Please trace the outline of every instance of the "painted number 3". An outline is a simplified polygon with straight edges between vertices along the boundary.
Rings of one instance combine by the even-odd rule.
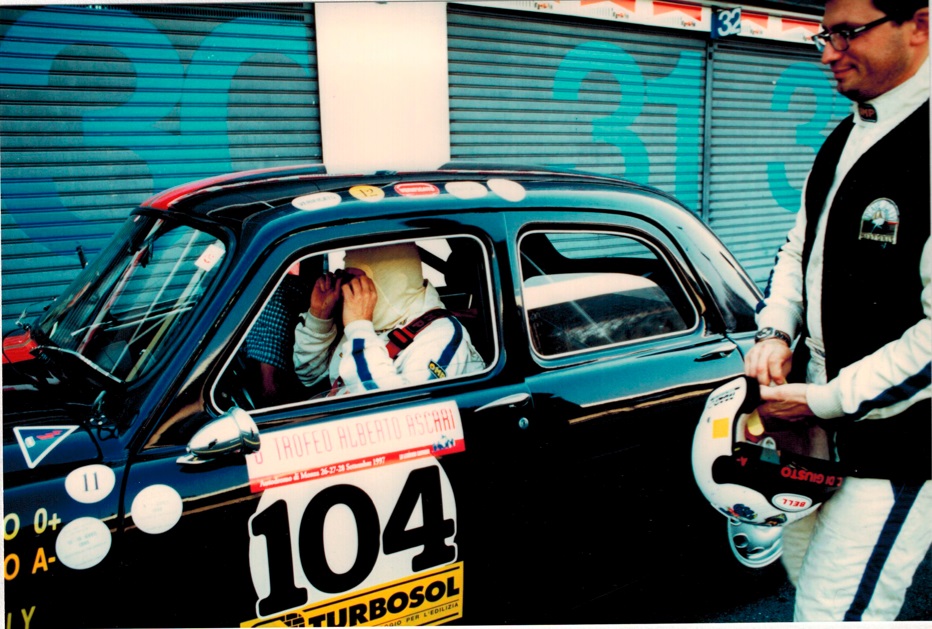
[[[347,484],[333,484],[314,494],[304,509],[295,540],[301,567],[308,583],[322,593],[335,594],[349,591],[361,585],[371,574],[382,553],[389,555],[410,549],[423,548],[411,558],[410,572],[417,572],[456,560],[456,548],[445,541],[455,533],[455,520],[445,518],[439,465],[411,470],[383,530],[376,505],[368,493],[358,486]],[[289,503],[279,498],[252,518],[250,528],[253,537],[264,537],[267,545],[269,595],[259,600],[257,610],[262,617],[300,606],[308,601],[307,592],[295,585],[291,527],[289,523]],[[350,568],[342,572],[334,572],[329,561],[325,525],[328,514],[338,505],[348,509],[356,525],[357,539],[355,558]],[[420,526],[407,527],[420,503]]]

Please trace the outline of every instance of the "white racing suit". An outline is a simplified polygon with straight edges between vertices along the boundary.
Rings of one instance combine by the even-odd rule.
[[[927,220],[923,229],[906,214],[898,234],[900,242],[888,243],[887,253],[906,246],[922,253],[918,267],[864,270],[864,282],[838,272],[838,260],[858,247],[884,245],[872,235],[868,209],[889,196],[906,208],[897,196],[903,187],[928,185],[928,173],[899,178],[877,170],[902,168],[913,157],[900,147],[918,139],[909,135],[902,141],[904,121],[928,117],[929,71],[928,61],[912,79],[874,100],[877,123],[855,117],[849,136],[838,141],[835,151],[816,176],[819,157],[806,184],[805,205],[779,254],[758,319],[759,327],[773,327],[791,334],[809,353],[808,364],[793,367],[805,370],[808,404],[816,415],[846,434],[876,434],[876,457],[871,457],[871,440],[861,437],[853,456],[866,472],[849,474],[841,488],[817,512],[785,527],[783,563],[797,591],[794,617],[796,621],[895,620],[915,572],[932,544],[932,482],[928,466],[930,443],[922,409],[929,403],[932,348],[932,249]],[[884,304],[883,291],[902,284],[909,285],[908,321],[896,310],[904,308]],[[900,336],[850,358],[885,326]],[[920,434],[896,434],[901,421]],[[848,463],[840,441],[836,442],[840,464]],[[917,455],[897,460],[897,453],[908,449]],[[824,279],[829,263],[834,263],[832,280]],[[918,149],[928,151],[927,137],[922,137]],[[835,298],[841,284],[849,298]],[[917,211],[928,214],[928,204]],[[793,358],[801,356],[799,344]]]
[[[484,361],[472,346],[468,334],[460,322],[453,318],[444,318],[433,321],[404,349],[392,361],[386,347],[388,331],[377,334],[370,321],[356,321],[346,326],[343,337],[331,355],[330,349],[336,339],[337,331],[333,321],[318,319],[305,312],[295,330],[296,339],[294,359],[298,376],[307,387],[314,384],[327,375],[331,383],[341,383],[338,393],[360,393],[368,390],[397,388],[438,378],[458,376],[483,369]]]

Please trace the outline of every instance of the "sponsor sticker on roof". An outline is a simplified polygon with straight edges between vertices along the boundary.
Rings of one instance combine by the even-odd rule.
[[[384,197],[384,191],[380,188],[369,185],[358,185],[350,188],[349,193],[355,198],[363,201],[372,202],[381,201]]]
[[[481,183],[473,181],[459,181],[455,182],[449,182],[445,184],[445,190],[450,194],[456,197],[464,200],[482,198],[488,194],[488,189]]]
[[[409,183],[400,183],[395,185],[394,189],[397,194],[407,197],[427,197],[439,195],[440,191],[438,187],[432,184],[424,182],[413,182]]]
[[[526,197],[526,190],[520,183],[506,179],[489,179],[488,184],[489,188],[496,194],[507,201],[514,202],[520,202]]]
[[[340,195],[334,192],[320,192],[303,196],[296,198],[292,201],[292,205],[301,210],[310,211],[329,208],[340,204],[341,200]]]

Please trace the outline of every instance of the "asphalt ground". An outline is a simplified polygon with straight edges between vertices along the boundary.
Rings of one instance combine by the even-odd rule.
[[[685,549],[679,562],[669,563],[650,576],[589,602],[568,619],[560,615],[548,623],[603,626],[607,623],[617,626],[635,626],[647,629],[661,629],[666,626],[676,629],[687,627],[729,623],[759,626],[793,622],[795,590],[787,579],[785,571],[779,561],[759,570],[742,567],[730,555],[725,557],[720,546],[702,554],[693,545]],[[932,548],[917,570],[894,629],[914,625],[932,629]],[[803,626],[823,629],[837,623],[808,623]],[[893,623],[867,623],[871,625],[892,629]]]
[[[703,614],[689,621],[691,623],[772,623],[793,622],[794,587],[786,580],[784,572],[783,578],[775,584],[777,589],[768,587],[765,593],[754,600],[742,603],[735,607]],[[929,552],[919,567],[906,597],[903,608],[896,620],[909,623],[917,623],[927,627],[932,627],[932,551]]]

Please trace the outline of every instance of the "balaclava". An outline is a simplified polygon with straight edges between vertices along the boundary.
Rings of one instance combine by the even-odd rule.
[[[414,243],[404,243],[346,251],[344,266],[360,269],[372,280],[377,289],[378,297],[373,316],[373,325],[376,331],[381,332],[402,326],[431,309],[444,307],[435,288],[424,279],[418,250]]]

